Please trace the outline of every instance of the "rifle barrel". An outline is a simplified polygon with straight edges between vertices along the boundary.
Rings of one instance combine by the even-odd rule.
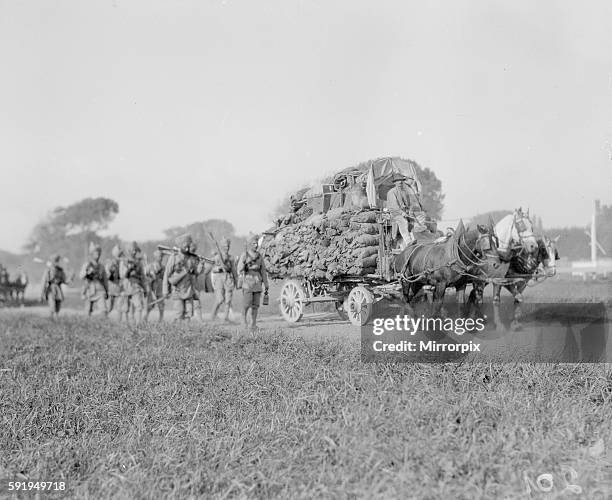
[[[157,248],[161,251],[167,253],[175,253],[173,254],[182,253],[188,256],[194,257],[206,263],[215,264],[213,260],[193,252],[187,251],[182,250],[177,247],[171,247],[163,245],[158,245]]]

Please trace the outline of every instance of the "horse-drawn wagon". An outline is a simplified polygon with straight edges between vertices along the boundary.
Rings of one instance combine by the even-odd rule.
[[[332,183],[301,193],[301,198],[293,200],[291,213],[263,237],[262,246],[267,270],[272,278],[283,280],[279,301],[280,311],[284,319],[293,323],[301,319],[308,304],[333,303],[340,316],[359,326],[367,323],[372,314],[375,303],[383,299],[401,299],[407,305],[425,289],[433,307],[432,314],[440,314],[446,289],[452,287],[458,290],[457,301],[463,303],[466,284],[474,285],[468,301],[468,307],[481,301],[484,284],[493,282],[506,274],[508,264],[501,264],[497,249],[497,242],[492,224],[467,227],[460,221],[455,231],[444,236],[434,230],[420,233],[416,243],[401,251],[397,249],[398,237],[391,214],[385,207],[386,195],[391,188],[396,174],[416,179],[414,164],[394,159],[381,159],[371,163],[364,169],[343,171],[335,176]]]
[[[288,322],[295,323],[302,318],[306,306],[319,303],[333,303],[341,318],[348,319],[353,325],[365,325],[370,318],[375,303],[385,298],[401,298],[402,288],[398,274],[393,265],[396,243],[392,230],[391,214],[384,207],[387,192],[393,187],[393,176],[398,174],[415,179],[420,190],[416,169],[412,162],[393,158],[383,158],[374,161],[359,169],[347,169],[337,174],[328,182],[306,191],[300,192],[299,199],[292,199],[292,212],[278,222],[277,227],[265,233],[262,243],[267,269],[272,278],[283,280],[279,301],[280,314]]]
[[[376,224],[380,227],[377,238],[379,239],[376,270],[372,273],[362,275],[340,274],[329,278],[315,278],[311,276],[298,276],[285,279],[280,292],[279,306],[282,317],[290,323],[295,323],[301,319],[306,306],[319,303],[333,303],[341,319],[348,319],[353,325],[360,326],[365,325],[371,317],[374,304],[385,298],[389,299],[401,297],[401,286],[396,272],[391,264],[393,257],[391,227],[388,211],[378,210],[379,219]]]

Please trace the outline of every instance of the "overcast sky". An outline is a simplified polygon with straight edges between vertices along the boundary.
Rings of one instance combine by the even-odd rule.
[[[120,213],[111,229],[125,239],[159,238],[163,228],[210,218],[226,218],[242,233],[267,228],[271,211],[284,193],[314,178],[378,156],[402,155],[434,170],[444,185],[447,219],[495,209],[526,205],[543,217],[545,227],[588,223],[593,198],[612,203],[612,1],[370,1],[131,1],[34,1],[0,0],[0,124],[1,214],[0,248],[17,251],[33,226],[50,209],[89,196],[109,196],[120,204]]]

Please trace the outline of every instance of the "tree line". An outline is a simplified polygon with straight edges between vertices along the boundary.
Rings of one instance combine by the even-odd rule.
[[[90,242],[100,243],[104,255],[109,255],[114,245],[127,243],[116,235],[108,236],[102,235],[119,212],[119,204],[110,198],[99,197],[83,199],[68,206],[56,207],[33,228],[24,248],[29,260],[20,264],[28,270],[32,269],[31,257],[39,257],[44,260],[57,252],[69,262],[71,267],[76,269],[87,257]],[[185,225],[178,225],[165,229],[160,240],[138,242],[146,255],[151,255],[159,244],[172,245],[176,237],[187,232],[191,233],[201,254],[208,255],[214,251],[214,245],[208,235],[209,231],[218,238],[227,237],[231,240],[234,253],[240,252],[245,244],[246,236],[237,235],[233,225],[229,221],[218,219],[210,219]],[[536,233],[553,237],[560,235],[558,246],[562,257],[572,260],[590,258],[590,240],[586,232],[589,226],[577,227],[543,228],[541,217],[534,216],[533,220]],[[441,182],[432,170],[410,160],[415,167],[422,185],[423,204],[426,211],[432,218],[441,219],[444,208],[444,196]],[[598,240],[608,255],[612,256],[612,205],[602,205],[598,218]],[[470,222],[487,224],[490,215],[496,223],[511,210],[497,210],[475,215]],[[270,217],[274,219],[289,212],[289,200],[291,193],[283,198]],[[5,253],[3,261],[15,256]],[[364,162],[355,167],[358,168],[368,164]]]

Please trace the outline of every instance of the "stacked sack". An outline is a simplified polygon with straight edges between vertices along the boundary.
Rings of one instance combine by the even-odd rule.
[[[302,222],[281,228],[274,236],[265,238],[262,246],[267,270],[270,275],[277,278],[300,277],[330,280],[339,275],[361,276],[376,273],[379,243],[379,226],[377,222],[377,211],[367,210],[356,212],[346,211],[340,208],[324,214],[313,215]]]

